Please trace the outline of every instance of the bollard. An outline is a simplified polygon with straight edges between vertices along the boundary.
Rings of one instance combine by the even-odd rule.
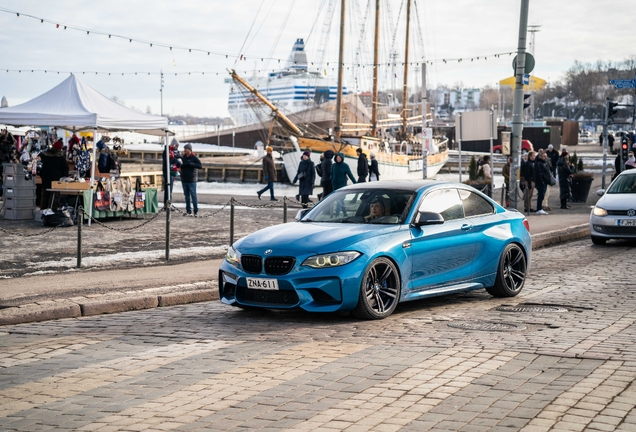
[[[77,268],[81,268],[82,264],[82,237],[83,215],[83,208],[80,204],[76,217],[77,217],[78,233],[77,257]]]
[[[283,198],[283,223],[287,223],[287,211],[288,209],[287,198],[285,195]]]
[[[166,228],[165,251],[165,257],[166,261],[169,261],[170,249],[170,231],[171,209],[171,201],[168,200],[166,204]]]
[[[234,203],[234,199],[232,196],[230,204],[230,247],[234,242],[234,208],[235,210]]]

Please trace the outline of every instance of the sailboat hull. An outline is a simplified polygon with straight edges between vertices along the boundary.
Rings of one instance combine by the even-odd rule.
[[[360,143],[368,159],[371,151],[375,153],[381,180],[414,179],[423,179],[423,161],[421,157],[387,152],[374,148],[379,142],[372,140],[367,140],[363,138]],[[320,164],[320,157],[326,150],[331,150],[335,153],[342,153],[354,176],[357,176],[358,157],[356,151],[357,145],[335,143],[330,141],[300,137],[298,141],[298,148],[287,152],[282,155],[286,172],[290,180],[294,180],[303,151],[310,150],[312,161],[316,164]],[[448,160],[448,149],[427,156],[427,179],[433,179]],[[320,184],[320,177],[316,176],[316,184]]]

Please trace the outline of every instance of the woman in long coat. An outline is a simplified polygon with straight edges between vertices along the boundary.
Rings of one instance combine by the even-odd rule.
[[[313,194],[313,189],[315,181],[315,166],[310,157],[310,151],[305,151],[302,156],[296,175],[292,183],[299,181],[299,193],[303,207],[306,207],[310,201],[309,196]]]
[[[567,205],[567,199],[571,197],[570,186],[570,178],[574,171],[574,167],[570,164],[569,159],[569,154],[564,151],[559,158],[557,162],[557,171],[559,184],[560,194],[561,209],[567,209],[571,208]]]

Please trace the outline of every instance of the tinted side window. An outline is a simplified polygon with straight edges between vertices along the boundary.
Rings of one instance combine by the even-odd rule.
[[[430,193],[425,197],[419,210],[424,211],[439,213],[441,214],[445,221],[460,219],[464,217],[462,205],[457,189],[441,189]]]
[[[486,200],[477,194],[466,190],[459,190],[459,194],[463,203],[464,213],[466,217],[472,217],[493,214],[494,212],[494,208],[491,203]]]

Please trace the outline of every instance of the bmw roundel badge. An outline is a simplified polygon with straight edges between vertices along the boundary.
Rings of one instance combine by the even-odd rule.
[[[263,253],[266,255],[268,255],[272,253],[273,252],[272,249],[268,249]]]

